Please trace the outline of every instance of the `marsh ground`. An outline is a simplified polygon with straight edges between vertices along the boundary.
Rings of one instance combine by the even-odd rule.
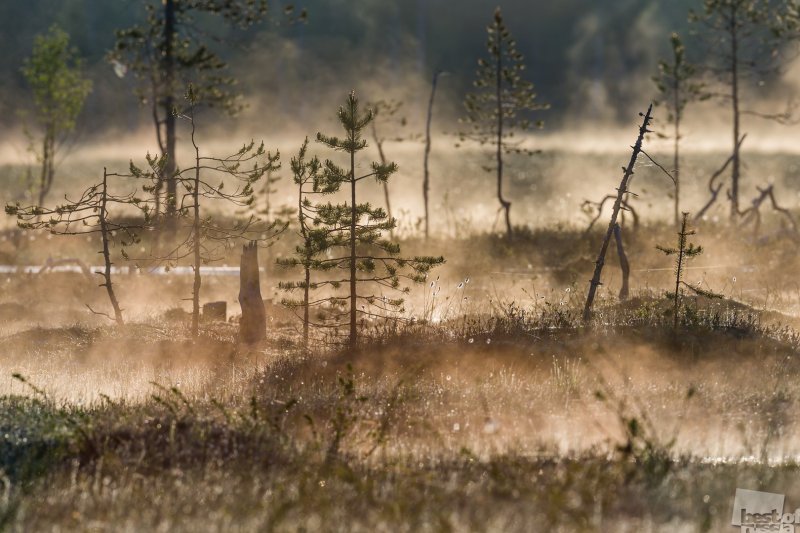
[[[694,239],[709,251],[695,261],[687,279],[722,293],[723,299],[687,298],[680,330],[674,332],[662,287],[669,286],[672,264],[653,247],[673,241],[673,227],[647,224],[625,233],[635,294],[625,303],[616,300],[620,271],[610,256],[598,310],[589,327],[578,320],[598,232],[560,226],[520,232],[512,247],[496,234],[474,235],[467,241],[405,239],[404,248],[412,252],[433,246],[449,259],[436,278],[412,291],[407,311],[419,318],[414,324],[389,329],[367,324],[363,349],[354,353],[316,342],[311,353],[303,355],[291,316],[272,316],[268,342],[249,351],[236,347],[236,324],[206,323],[198,342],[191,341],[183,314],[173,310],[190,291],[189,280],[179,275],[124,274],[116,282],[131,324],[113,328],[84,308],[105,306],[103,291],[79,274],[10,275],[4,280],[0,418],[3,469],[2,524],[10,530],[295,530],[690,531],[728,531],[733,494],[738,487],[785,493],[789,504],[799,501],[797,425],[800,395],[794,241],[788,234],[765,231],[760,240],[744,231],[733,237],[725,227],[706,223]],[[53,253],[46,236],[6,232],[4,242],[24,264]],[[225,299],[234,311],[237,278],[207,278],[203,300]],[[266,265],[263,291],[279,299],[275,284],[291,275]],[[91,260],[92,247],[83,242],[57,252]],[[288,236],[266,254],[286,253],[291,245]]]

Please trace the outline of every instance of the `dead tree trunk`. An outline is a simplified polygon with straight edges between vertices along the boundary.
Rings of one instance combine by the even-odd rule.
[[[619,224],[614,224],[614,234],[617,252],[619,258],[620,266],[622,273],[622,285],[619,294],[619,299],[622,301],[627,300],[629,296],[629,283],[630,269],[629,262],[625,253],[622,238],[621,229]]]
[[[511,201],[504,199],[502,186],[503,178],[503,137],[504,115],[502,95],[502,76],[503,68],[501,59],[502,55],[498,52],[497,58],[496,79],[497,129],[497,194],[499,202],[505,213],[506,231],[506,237],[509,242],[513,239],[513,231],[510,219],[510,215]],[[500,50],[500,44],[501,37],[497,31],[497,49]]]
[[[731,97],[733,128],[733,154],[730,198],[731,202],[731,211],[730,216],[731,220],[736,220],[740,213],[739,208],[740,153],[740,133],[739,84],[739,55],[738,51],[739,43],[737,14],[738,6],[730,4],[730,26],[731,66]]]
[[[113,288],[111,271],[112,263],[110,256],[109,243],[109,237],[110,231],[108,227],[107,220],[108,215],[107,204],[108,195],[107,190],[107,181],[108,175],[107,170],[104,166],[104,171],[102,187],[99,221],[101,230],[102,246],[102,253],[104,260],[104,270],[100,273],[103,277],[104,281],[100,286],[105,287],[114,312],[116,324],[120,326],[124,325],[124,321],[122,311]]]
[[[434,99],[437,86],[438,79],[442,72],[437,70],[433,76],[426,121],[426,127],[425,146],[423,168],[424,172],[423,179],[424,219],[424,224],[425,239],[429,239],[429,189],[430,185],[429,178],[429,157],[431,149],[431,124],[432,120]]]
[[[638,135],[628,166],[624,169],[624,173],[619,187],[617,190],[617,196],[613,208],[610,222],[597,259],[593,276],[591,280],[583,315],[583,321],[588,321],[591,317],[592,306],[600,280],[606,254],[614,228],[617,224],[617,220],[630,179],[634,173],[634,167],[642,147],[644,135],[649,132],[648,127],[651,120],[652,103],[644,116],[642,124],[639,129]]]
[[[260,285],[257,242],[253,241],[243,246],[240,267],[240,290],[238,298],[242,311],[239,337],[241,342],[251,344],[263,340],[266,336],[266,313],[260,289]]]
[[[775,199],[773,185],[770,185],[763,189],[757,187],[759,194],[752,202],[752,206],[741,212],[741,221],[740,226],[744,226],[752,221],[754,225],[753,229],[755,238],[757,237],[760,229],[761,221],[760,207],[768,197],[774,210],[784,215],[791,224],[793,232],[797,234],[798,228],[797,223],[789,210],[778,205]]]
[[[719,183],[715,188],[715,181],[734,160],[736,156],[734,152],[724,163],[710,178],[708,184],[709,191],[711,196],[707,203],[698,211],[694,218],[696,222],[702,220],[706,213],[717,200],[720,192],[723,187],[723,183]],[[742,143],[746,137],[746,133],[739,138],[737,145],[737,150],[740,150]]]
[[[166,162],[161,179],[166,180],[166,195],[165,210],[167,217],[167,227],[173,232],[177,227],[176,213],[177,209],[177,179],[175,175],[177,169],[176,154],[176,116],[173,110],[175,103],[174,99],[175,81],[175,60],[174,51],[177,25],[175,0],[164,0],[164,23],[163,34],[164,44],[161,67],[165,82],[165,93],[163,97],[163,105],[166,151]]]

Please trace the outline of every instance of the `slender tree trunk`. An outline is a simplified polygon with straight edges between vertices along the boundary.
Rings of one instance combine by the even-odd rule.
[[[686,239],[686,228],[688,213],[683,218],[683,220],[679,235],[679,244],[676,268],[676,274],[674,300],[674,312],[673,329],[677,330],[679,322],[680,296],[680,286],[681,282]]]
[[[266,221],[269,221],[270,212],[271,208],[271,204],[270,200],[271,192],[272,172],[273,171],[269,170],[266,175],[265,198],[265,217]]]
[[[503,132],[502,84],[502,53],[501,46],[502,42],[500,33],[496,31],[497,60],[496,81],[497,121],[497,149],[496,153],[497,165],[497,191],[498,199],[505,213],[505,219],[507,231],[506,236],[509,242],[513,239],[512,226],[510,220],[510,212],[511,202],[504,199],[502,189],[503,169],[502,144]]]
[[[310,258],[306,257],[306,264],[304,269],[305,273],[304,300],[303,331],[303,337],[304,349],[308,351],[309,343],[310,310],[309,308],[310,290],[310,284],[311,274],[309,262],[310,262]]]
[[[382,165],[386,165],[386,158],[383,149],[383,141],[379,138],[375,122],[373,119],[372,124],[372,130],[373,136],[379,155]],[[388,180],[382,183],[388,219],[392,219],[392,214],[388,184]],[[394,229],[389,229],[390,237],[394,237]]]
[[[677,228],[680,224],[680,130],[681,115],[680,104],[680,80],[676,73],[673,90],[675,115],[674,128],[674,170],[673,174],[674,180],[674,222]]]
[[[311,243],[306,226],[304,206],[303,205],[303,185],[301,180],[299,185],[298,206],[298,218],[301,235],[303,239],[305,252],[304,263],[304,275],[305,277],[303,307],[303,341],[304,349],[308,351],[309,341],[309,334],[310,312],[309,306],[310,296],[311,262]]]
[[[739,214],[739,189],[740,167],[740,146],[739,139],[740,125],[738,63],[738,55],[737,14],[735,5],[731,5],[731,25],[730,29],[731,47],[731,73],[732,93],[733,139],[732,179],[731,188],[731,219],[735,219]]]
[[[355,348],[357,344],[357,305],[356,252],[356,230],[357,216],[356,193],[355,164],[355,151],[351,149],[350,157],[351,208],[350,245],[350,321],[349,344],[351,348]],[[353,146],[355,145],[355,138],[351,132],[350,139]],[[354,109],[352,114],[355,115]]]
[[[38,204],[40,206],[44,206],[44,201],[47,191],[47,189],[48,157],[49,159],[48,140],[46,135],[42,145],[42,163],[40,175],[40,184]]]
[[[42,165],[40,183],[39,201],[38,205],[43,206],[47,195],[51,189],[54,177],[54,164],[55,136],[51,127],[47,126],[45,133],[42,148]]]
[[[120,326],[124,325],[123,314],[113,289],[111,269],[112,263],[110,258],[109,241],[109,231],[107,223],[107,218],[108,214],[107,207],[107,170],[104,166],[104,174],[101,195],[102,193],[99,218],[102,242],[102,252],[104,260],[104,283],[102,284],[106,289],[109,298],[113,308],[116,322]]]
[[[649,131],[648,127],[651,119],[652,103],[644,116],[642,124],[639,129],[639,133],[628,165],[625,169],[620,185],[617,190],[617,196],[612,211],[611,219],[599,253],[598,258],[595,263],[595,268],[593,276],[591,280],[583,315],[583,320],[586,322],[591,318],[592,306],[600,280],[605,258],[610,241],[624,197],[627,191],[628,183],[634,172],[634,167],[639,154],[641,151],[644,135]]]
[[[167,187],[167,196],[165,204],[165,211],[168,216],[168,227],[174,229],[176,224],[177,181],[175,177],[175,172],[177,167],[176,158],[176,118],[173,113],[175,102],[174,96],[175,88],[175,72],[174,51],[176,28],[175,0],[164,0],[164,43],[163,72],[165,83],[163,105],[164,109],[165,143],[167,161],[164,170],[164,177]]]
[[[195,129],[193,119],[192,121],[192,142],[194,146],[196,158],[195,167],[195,175],[192,192],[193,202],[193,227],[192,231],[193,239],[193,257],[194,273],[193,290],[192,335],[195,340],[198,336],[199,330],[201,278],[200,270],[201,264],[201,254],[200,200],[200,163],[199,148],[195,141]]]
[[[426,241],[429,237],[429,157],[431,149],[431,128],[434,99],[437,86],[438,78],[441,72],[437,70],[433,76],[431,91],[428,106],[426,125],[426,135],[425,140],[424,163],[423,188],[424,210],[424,233]]]
[[[630,268],[628,259],[624,249],[620,225],[615,223],[614,230],[614,234],[618,256],[622,273],[622,283],[619,294],[619,299],[622,301],[627,300],[629,296],[629,286]]]
[[[166,154],[166,146],[165,148],[162,132],[162,121],[159,114],[159,108],[160,102],[156,88],[155,81],[151,78],[151,110],[153,123],[156,131],[156,136],[159,149],[161,155]],[[155,217],[158,218],[162,211],[162,198],[164,183],[164,174],[163,170],[158,176],[153,194],[155,203]]]

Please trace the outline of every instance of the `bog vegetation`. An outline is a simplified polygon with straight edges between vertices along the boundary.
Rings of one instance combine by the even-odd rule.
[[[438,110],[442,97],[436,88],[462,79],[445,64],[431,73],[419,102],[374,98],[364,105],[359,87],[325,104],[327,127],[290,140],[289,155],[258,140],[218,131],[221,116],[248,112],[211,28],[314,24],[314,13],[290,6],[275,14],[265,1],[142,1],[142,23],[117,31],[108,58],[119,76],[133,76],[133,97],[149,111],[157,153],[130,153],[129,161],[100,160],[90,186],[72,186],[67,146],[93,93],[67,33],[53,26],[35,40],[30,57],[19,66],[30,88],[30,113],[24,117],[37,178],[34,189],[9,191],[5,212],[15,225],[0,232],[3,336],[0,389],[0,530],[707,531],[727,529],[736,487],[778,492],[800,502],[796,443],[800,333],[800,304],[797,213],[791,179],[775,180],[751,169],[765,162],[744,149],[746,117],[786,126],[796,121],[791,99],[783,111],[750,108],[754,88],[774,81],[792,64],[800,31],[800,7],[788,0],[704,0],[687,15],[701,40],[668,32],[671,55],[653,66],[652,84],[629,109],[631,150],[620,170],[605,160],[582,172],[584,224],[555,219],[545,187],[524,192],[548,155],[537,143],[550,106],[533,90],[539,75],[512,35],[526,30],[499,8],[487,14],[485,51],[457,122]],[[696,105],[719,99],[730,127],[730,152],[687,156],[686,142],[705,133],[684,128]],[[471,220],[473,205],[453,206],[449,190],[474,188],[498,210]],[[417,105],[425,109],[422,128],[404,116]],[[458,169],[441,198],[445,162]],[[687,184],[700,182],[703,197],[686,197]],[[545,225],[525,220],[531,209],[544,212]],[[659,138],[669,138],[669,150],[651,150]],[[423,205],[416,220],[403,205]],[[664,207],[660,219],[643,200]]]

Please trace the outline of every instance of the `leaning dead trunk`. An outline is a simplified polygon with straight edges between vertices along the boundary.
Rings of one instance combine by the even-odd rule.
[[[238,298],[242,311],[239,337],[241,342],[251,344],[263,340],[266,336],[266,313],[260,289],[257,242],[252,241],[243,246],[240,267],[240,290]]]
[[[651,120],[652,103],[644,116],[642,124],[639,129],[639,133],[628,166],[624,169],[624,173],[617,194],[608,228],[596,262],[593,276],[591,280],[583,315],[583,320],[588,321],[591,317],[592,306],[600,280],[606,254],[614,228],[627,191],[628,183],[634,172],[634,167],[642,147],[644,135],[649,132],[648,127]]]

